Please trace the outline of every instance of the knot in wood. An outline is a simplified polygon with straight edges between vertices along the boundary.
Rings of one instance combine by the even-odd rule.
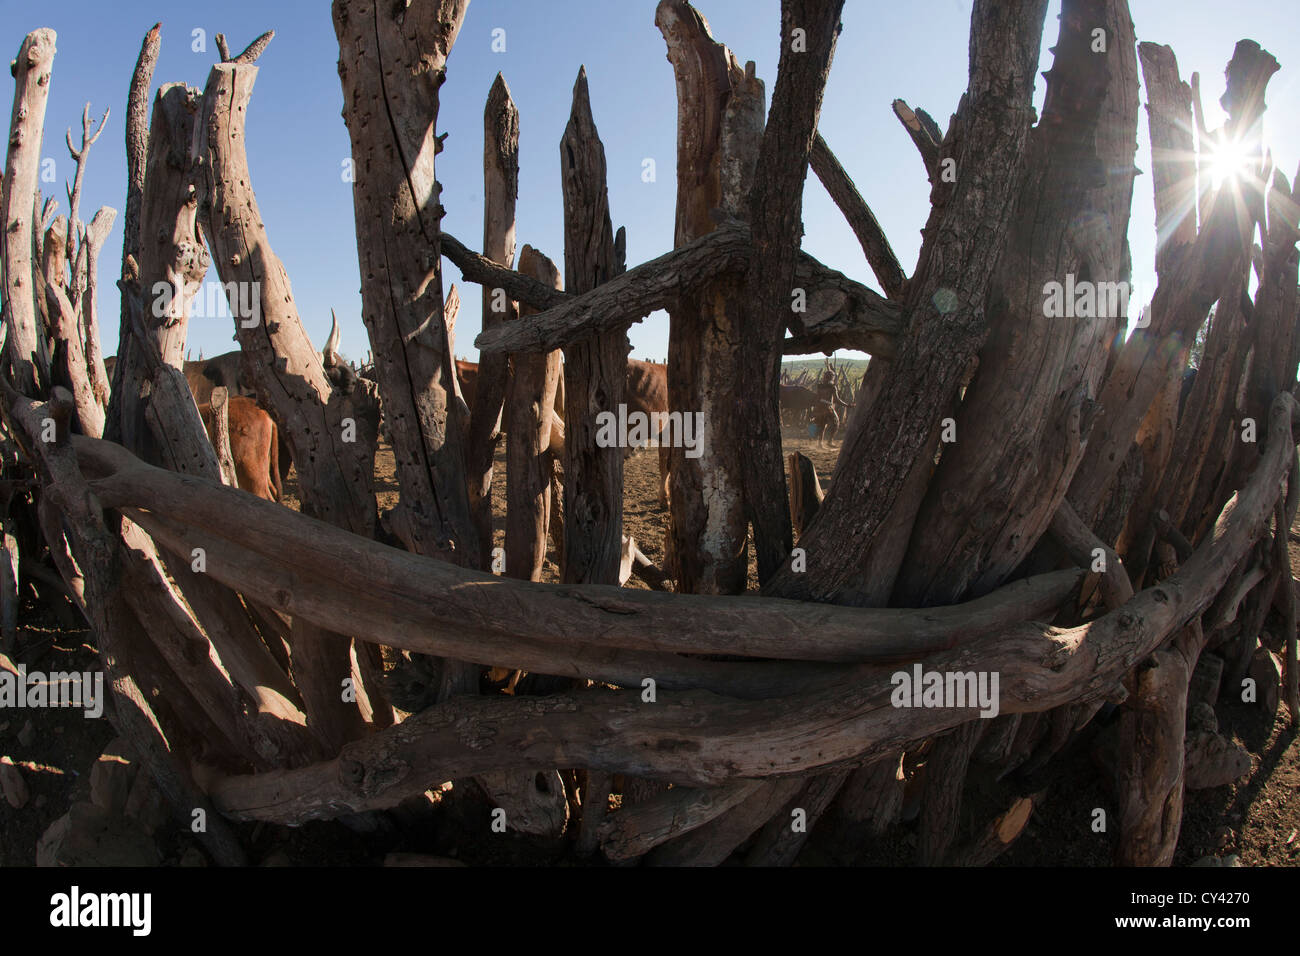
[[[364,765],[358,761],[341,755],[339,761],[339,779],[342,784],[352,790],[360,791],[363,785],[365,777]]]

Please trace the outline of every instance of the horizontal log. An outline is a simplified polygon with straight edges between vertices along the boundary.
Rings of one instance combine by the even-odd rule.
[[[540,310],[545,310],[559,305],[571,298],[566,293],[536,279],[499,264],[478,253],[471,250],[453,236],[444,232],[440,234],[441,251],[461,272],[464,279],[489,289],[499,288],[505,291],[510,299],[524,303]]]
[[[530,279],[477,256],[444,235],[444,250],[469,280],[505,289],[511,296],[546,308],[526,323],[506,323],[480,333],[474,344],[483,352],[542,352],[570,345],[597,333],[619,329],[643,318],[720,275],[745,269],[754,253],[748,224],[730,219],[708,234],[632,269],[583,295],[544,293]],[[796,279],[805,290],[809,313],[791,313],[795,339],[805,351],[850,347],[889,357],[902,322],[899,306],[802,252],[796,266]],[[812,308],[820,291],[823,309]]]
[[[683,787],[672,788],[648,801],[610,814],[598,829],[601,850],[607,858],[614,861],[632,859],[643,855],[662,843],[702,826],[742,801],[763,785],[762,780],[740,780],[717,789],[705,790]]]
[[[701,689],[743,699],[778,697],[820,686],[844,673],[846,665],[799,662],[721,662],[682,657],[674,654],[612,649],[588,644],[548,644],[525,634],[503,635],[471,626],[432,623],[432,618],[380,591],[372,593],[342,587],[319,576],[305,577],[291,573],[285,565],[293,559],[275,560],[250,552],[197,528],[175,524],[148,513],[126,508],[125,513],[147,530],[162,548],[177,552],[201,546],[208,557],[208,574],[225,585],[243,588],[245,595],[272,605],[300,619],[326,628],[345,618],[363,640],[410,651],[495,667],[573,678],[586,678],[619,686],[640,687],[647,676],[666,689]]]
[[[909,660],[1036,617],[1050,618],[1082,578],[1078,570],[1059,571],[1015,582],[965,605],[919,609],[865,609],[777,599],[671,594],[598,585],[554,585],[510,580],[386,546],[215,483],[152,468],[112,443],[73,436],[73,447],[105,507],[140,509],[139,522],[153,533],[169,524],[187,556],[198,533],[218,551],[225,540],[233,563],[209,561],[209,574],[287,614],[312,616],[315,600],[354,609],[361,638],[410,648],[410,636],[399,642],[366,634],[359,608],[382,606],[389,620],[426,632],[429,644],[445,645],[506,637],[514,643],[587,645],[607,653],[613,649],[842,663]],[[285,585],[276,589],[250,570],[254,563]]]
[[[297,770],[217,779],[211,792],[215,803],[230,817],[288,823],[390,806],[440,780],[491,770],[583,766],[708,787],[746,777],[787,775],[863,761],[972,720],[975,710],[943,707],[913,709],[890,706],[893,684],[886,673],[867,678],[853,677],[814,692],[768,701],[734,701],[701,692],[662,694],[650,705],[635,691],[568,693],[539,698],[457,698],[435,706],[386,731],[346,745],[337,759]],[[1161,645],[1167,636],[1204,610],[1264,528],[1294,455],[1289,418],[1295,400],[1283,393],[1274,401],[1264,453],[1245,488],[1226,505],[1212,534],[1177,573],[1100,618],[1070,630],[1022,624],[925,660],[928,671],[963,671],[974,665],[999,675],[1002,712],[1040,712],[1072,702],[1086,703],[1108,693],[1120,677]]]
[[[796,280],[808,292],[807,313],[791,313],[788,325],[790,336],[783,341],[783,352],[787,355],[820,352],[830,354],[839,349],[860,350],[878,358],[890,359],[896,355],[896,341],[902,330],[901,313],[895,303],[885,300],[873,291],[805,254],[801,254],[796,264]]]

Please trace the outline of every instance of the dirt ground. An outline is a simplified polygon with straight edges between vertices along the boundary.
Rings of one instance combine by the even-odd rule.
[[[1221,732],[1245,746],[1252,756],[1251,775],[1235,785],[1188,793],[1176,865],[1185,865],[1207,856],[1236,855],[1245,866],[1294,866],[1300,862],[1300,746],[1281,705],[1275,721],[1259,706],[1224,699],[1217,706]],[[570,863],[565,846],[508,833],[485,845],[481,805],[447,800],[434,812],[430,806],[399,809],[386,820],[318,823],[295,829],[256,825],[239,827],[258,864],[374,864],[391,851],[434,853],[471,863],[510,864]],[[75,801],[87,800],[89,770],[114,733],[106,720],[86,720],[77,710],[0,710],[0,757],[9,756],[20,769],[31,795],[20,810],[0,798],[0,866],[32,865],[39,836]],[[1114,805],[1090,759],[1090,744],[1105,722],[1098,720],[1042,770],[997,782],[978,780],[967,795],[975,819],[988,820],[1017,795],[1046,791],[1022,838],[997,861],[997,865],[1105,866],[1109,861],[1115,826],[1096,834],[1091,827],[1093,808],[1103,807],[1114,820]],[[15,661],[40,670],[98,670],[97,655],[88,631],[58,619],[48,608],[29,601],[23,618]],[[652,450],[639,452],[625,466],[625,527],[652,562],[662,563],[667,513],[658,507],[658,457]],[[798,864],[905,865],[914,859],[915,822],[894,829],[886,840],[829,838],[815,828]],[[155,836],[162,860],[169,864],[203,864],[204,856],[188,833],[166,826]],[[839,445],[821,449],[803,432],[787,429],[784,451],[801,451],[813,461],[824,489],[829,487]],[[397,502],[397,486],[391,449],[384,447],[376,460],[376,487],[381,511]],[[494,506],[497,545],[504,540],[504,456],[498,456]],[[286,504],[297,507],[291,474]],[[547,563],[545,581],[557,580],[554,564]],[[1293,567],[1300,561],[1300,548],[1292,544]],[[750,589],[757,588],[752,555]],[[645,587],[634,577],[628,586]]]

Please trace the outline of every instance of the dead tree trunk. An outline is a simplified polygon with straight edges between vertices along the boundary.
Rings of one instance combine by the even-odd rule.
[[[435,170],[438,91],[446,76],[445,64],[464,18],[469,0],[421,0],[398,11],[371,0],[334,0],[333,17],[340,48],[339,70],[352,146],[357,243],[362,275],[363,318],[369,333],[388,426],[391,433],[402,498],[392,526],[410,549],[473,567],[480,551],[469,513],[464,457],[465,419],[454,400],[454,366],[444,321],[439,230],[443,212]]]
[[[0,242],[0,253],[3,257],[3,308],[7,329],[7,354],[15,384],[22,391],[34,395],[49,382],[49,365],[43,330],[37,322],[40,311],[33,275],[32,223],[45,115],[48,98],[56,38],[54,30],[43,28],[26,35],[14,62],[15,92],[0,200],[0,226],[4,227]]]
[[[1045,6],[1041,0],[1005,4],[977,1],[972,15],[970,85],[942,146],[944,166],[954,171],[953,183],[941,178],[932,191],[932,209],[918,263],[907,289],[905,331],[868,416],[860,412],[845,439],[835,480],[819,514],[800,541],[807,554],[807,571],[793,572],[788,565],[765,585],[765,593],[862,605],[884,605],[892,591],[941,436],[941,422],[986,335],[985,297],[1013,215],[1032,114],[1032,79],[1040,45]],[[863,547],[847,549],[831,542],[862,541]]]
[[[207,161],[206,201],[210,223],[207,234],[226,291],[236,290],[230,304],[245,362],[260,403],[270,411],[288,442],[299,473],[303,512],[369,538],[374,534],[376,505],[372,489],[377,418],[373,397],[356,388],[350,395],[334,391],[297,315],[287,274],[271,248],[252,190],[244,146],[244,122],[258,68],[248,63],[218,63],[211,70],[203,98],[199,150]],[[329,750],[362,733],[365,727],[355,701],[342,692],[352,677],[349,639],[295,618],[292,628],[294,678],[303,696],[309,721]],[[374,705],[378,699],[378,687],[368,687],[365,695]]]
[[[743,592],[747,574],[746,518],[739,433],[730,426],[738,412],[734,389],[739,377],[739,350],[747,321],[739,277],[711,282],[692,296],[679,298],[670,309],[668,370],[669,408],[704,423],[699,448],[688,457],[683,446],[670,449],[670,516],[667,569],[681,591],[720,594]],[[665,38],[676,81],[678,105],[676,246],[681,247],[717,228],[709,213],[720,208],[734,215],[743,214],[763,125],[763,88],[752,69],[742,70],[732,52],[711,37],[706,20],[684,0],[660,0],[654,20]]]
[[[1085,447],[1106,356],[1125,303],[1106,299],[1076,316],[1059,311],[1045,291],[1053,284],[1092,284],[1103,290],[1128,281],[1126,239],[1135,170],[1137,92],[1133,29],[1126,0],[1065,0],[1041,121],[1031,130],[1026,148],[1026,174],[1005,246],[985,298],[990,333],[953,423],[956,440],[946,443],[916,518],[892,598],[900,606],[940,605],[984,593],[1005,581],[1039,540],[1058,509]],[[1095,52],[1095,29],[1104,30],[1104,56]]]
[[[563,578],[566,583],[617,584],[622,550],[624,435],[611,442],[597,419],[618,416],[625,392],[628,345],[625,329],[617,328],[599,333],[565,348],[564,379],[565,416]],[[580,69],[574,88],[570,118],[560,145],[565,227],[565,281],[570,293],[588,293],[618,273],[607,192],[604,149],[592,117],[585,69]]]
[[[484,114],[484,217],[483,256],[509,268],[515,257],[516,227],[515,207],[518,193],[519,115],[503,76],[499,73],[489,93]],[[489,567],[492,542],[491,490],[494,456],[501,437],[500,425],[508,375],[508,355],[497,352],[480,353],[478,378],[466,444],[466,467],[470,510],[479,543],[479,567]],[[518,316],[518,305],[502,289],[485,287],[482,291],[482,329],[487,330]]]
[[[746,514],[752,526],[760,583],[770,579],[790,555],[792,544],[790,517],[782,464],[779,392],[783,339],[792,309],[800,304],[795,272],[798,249],[803,232],[802,197],[824,91],[840,27],[841,0],[782,0],[781,57],[768,120],[763,133],[745,205],[751,224],[755,252],[745,279],[742,301],[749,310],[741,330],[744,343],[739,352],[734,383],[744,383],[750,397],[737,408],[741,471]],[[736,161],[726,151],[731,125],[724,121],[723,162]],[[727,118],[734,122],[735,103],[730,103]],[[747,135],[760,124],[743,127]]]
[[[560,356],[557,352],[520,354],[513,357],[513,375],[507,390],[506,407],[507,461],[506,574],[517,579],[540,581],[546,552],[553,469],[553,459],[550,451],[552,415],[557,383],[560,375]],[[550,259],[525,243],[519,255],[519,272],[560,287],[559,271]],[[534,310],[525,306],[520,311],[521,320]]]

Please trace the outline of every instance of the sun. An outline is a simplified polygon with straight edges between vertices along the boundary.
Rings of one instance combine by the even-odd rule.
[[[1209,152],[1209,162],[1208,169],[1214,189],[1225,183],[1235,182],[1255,166],[1255,157],[1247,142],[1237,139],[1229,139],[1214,146]]]

